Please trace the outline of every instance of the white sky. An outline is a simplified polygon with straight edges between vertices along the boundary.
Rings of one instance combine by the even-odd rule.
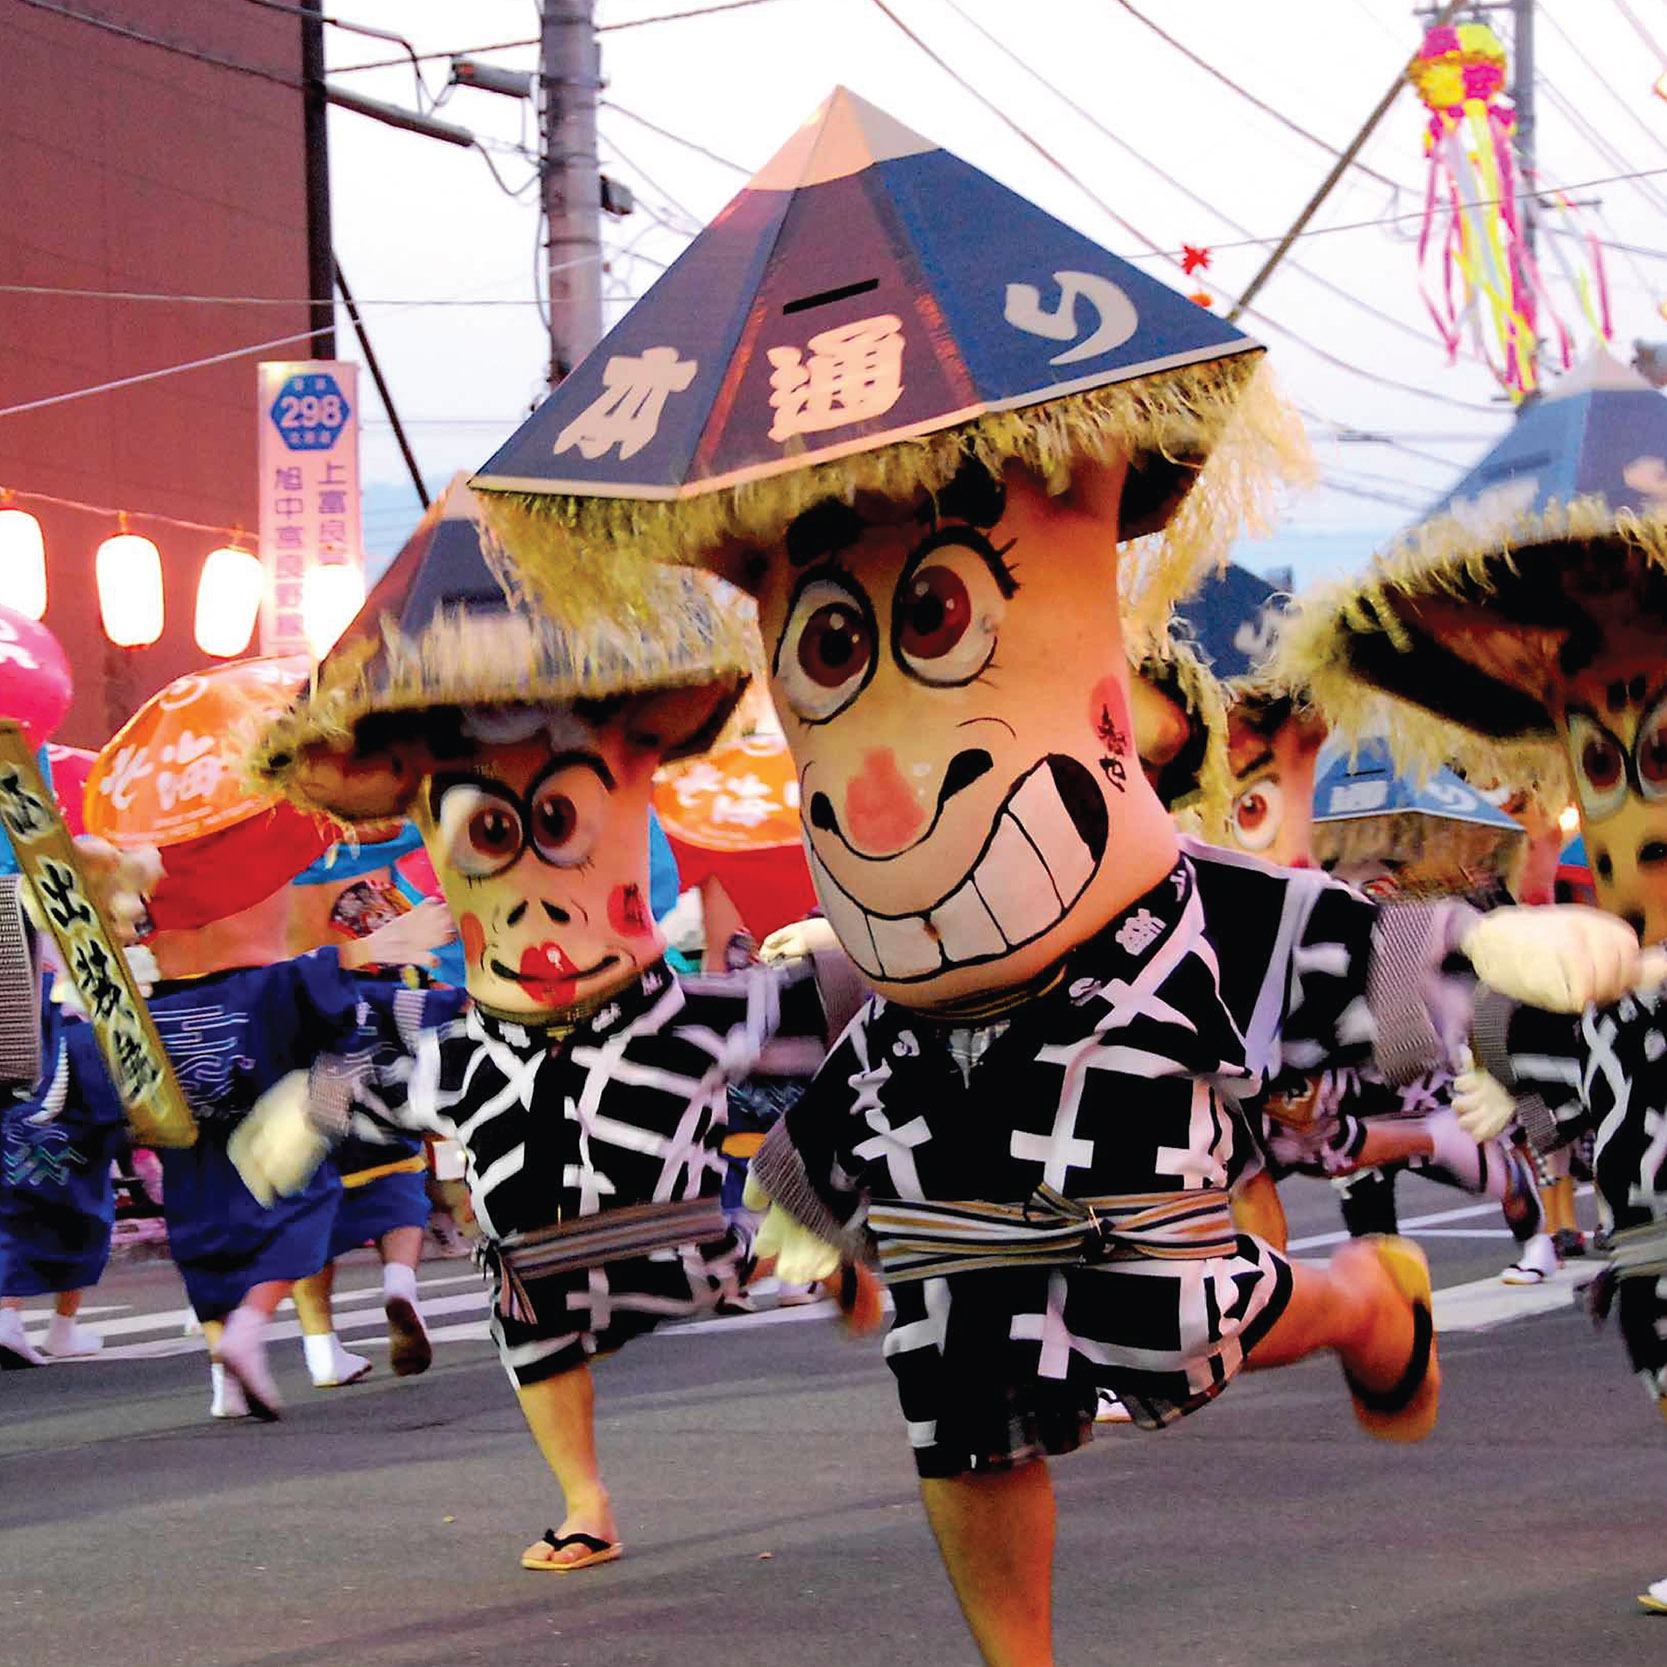
[[[836,83],[843,83],[1117,252],[1187,289],[1178,265],[1157,258],[908,39],[873,0],[773,0],[741,11],[603,32],[602,162],[637,191],[639,212],[609,224],[611,321],[746,177],[638,124],[636,114],[751,171],[768,158]],[[1262,262],[1267,245],[1242,246],[1228,218],[1265,240],[1284,230],[1332,159],[1192,64],[1112,0],[886,0],[894,12],[974,87],[1164,251],[1205,244],[1216,250],[1204,287],[1236,294]],[[542,392],[547,347],[534,296],[536,188],[514,202],[494,187],[481,156],[331,111],[335,246],[357,295],[380,301],[469,300],[469,306],[366,307],[367,321],[431,489],[486,459]],[[1296,561],[1299,579],[1350,565],[1457,478],[1509,422],[1490,376],[1474,363],[1448,366],[1418,292],[1414,219],[1302,239],[1245,322],[1271,349],[1285,387],[1307,414],[1328,483],[1294,502],[1279,538],[1238,552],[1252,567]],[[1658,177],[1580,190],[1586,227],[1661,254],[1607,256],[1617,352],[1629,358],[1634,336],[1667,337],[1657,305],[1667,294],[1667,104],[1649,89],[1664,66],[1612,0],[1540,0],[1539,169],[1556,186],[1650,168]],[[1264,101],[1337,147],[1346,144],[1417,44],[1423,24],[1395,0],[1133,0],[1143,13]],[[404,33],[421,53],[535,36],[534,0],[331,0],[331,15]],[[1351,169],[1314,224],[1333,227],[1422,209],[1421,107],[1407,90],[1361,155],[1400,191]],[[366,423],[367,545],[390,553],[415,520],[415,499],[385,423]],[[494,144],[535,143],[531,109],[476,90],[456,89],[437,112]],[[410,67],[337,75],[345,66],[390,55],[382,44],[328,30],[331,76],[369,95],[409,106],[416,96]],[[598,0],[603,27],[690,7],[700,0]],[[1667,47],[1667,11],[1658,0],[1632,0],[1633,11]],[[529,161],[495,151],[498,169],[514,187],[531,181]],[[1395,438],[1401,446],[1336,442],[1334,425]],[[1559,309],[1588,343],[1592,333],[1559,279]],[[1306,342],[1365,372],[1426,390],[1405,393],[1323,359]],[[486,55],[509,67],[535,69],[536,51],[528,47]],[[1072,99],[1128,147],[1127,151],[1066,106]],[[424,64],[428,88],[440,92],[448,66]],[[1154,172],[1146,158],[1212,207],[1200,206]],[[974,21],[1049,84],[980,37]],[[340,351],[354,352],[344,317]],[[1557,270],[1545,237],[1541,265]]]

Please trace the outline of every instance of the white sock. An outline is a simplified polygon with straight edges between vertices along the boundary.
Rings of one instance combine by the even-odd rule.
[[[31,1360],[39,1360],[39,1353],[29,1340],[25,1331],[22,1311],[10,1308],[0,1308],[0,1344]]]
[[[211,1416],[215,1418],[238,1418],[247,1416],[247,1402],[241,1386],[219,1362],[211,1362]]]
[[[50,1319],[44,1345],[45,1353],[62,1356],[82,1356],[96,1353],[102,1346],[102,1337],[79,1325],[75,1317],[63,1315],[55,1312]]]
[[[303,1336],[305,1359],[314,1385],[320,1387],[344,1384],[363,1374],[372,1364],[367,1358],[355,1355],[345,1350],[335,1332]]]
[[[414,1308],[418,1306],[416,1274],[414,1269],[401,1263],[388,1262],[383,1265],[383,1286],[385,1303],[401,1298],[411,1303]]]

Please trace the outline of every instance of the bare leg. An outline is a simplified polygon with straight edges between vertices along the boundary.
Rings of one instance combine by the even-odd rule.
[[[1369,1122],[1361,1151],[1354,1167],[1374,1167],[1416,1156],[1430,1156],[1433,1151],[1432,1137],[1420,1120],[1401,1123]]]
[[[1352,1380],[1368,1391],[1388,1392],[1400,1384],[1412,1357],[1414,1342],[1413,1305],[1380,1256],[1376,1245],[1400,1242],[1361,1240],[1340,1247],[1327,1266],[1291,1263],[1294,1284],[1291,1299],[1284,1313],[1246,1361],[1248,1369],[1265,1369],[1294,1362],[1322,1349],[1335,1351]],[[1439,1367],[1432,1344],[1427,1379],[1433,1390],[1426,1408],[1427,1425],[1434,1425],[1434,1388],[1439,1385]],[[1419,1439],[1428,1427],[1397,1430],[1397,1439]]]
[[[518,1389],[517,1394],[527,1423],[564,1496],[565,1515],[557,1531],[558,1536],[581,1531],[608,1541],[617,1541],[617,1529],[597,1460],[594,1427],[594,1387],[589,1365],[581,1365],[556,1376]],[[577,1545],[557,1552],[540,1540],[527,1548],[524,1557],[558,1564],[581,1561],[587,1553]]]
[[[334,1267],[330,1262],[316,1273],[296,1282],[292,1292],[302,1333],[307,1336],[328,1335],[333,1331],[332,1299],[333,1295]]]
[[[428,1370],[434,1352],[421,1316],[415,1275],[423,1240],[423,1229],[414,1225],[388,1230],[377,1243],[383,1266],[384,1310],[388,1323],[391,1366],[396,1376],[413,1376]]]
[[[1253,1234],[1280,1251],[1284,1251],[1288,1244],[1288,1228],[1287,1219],[1273,1179],[1266,1171],[1261,1171],[1234,1191],[1230,1200],[1234,1223],[1240,1230]]]
[[[57,1293],[55,1301],[55,1313],[65,1318],[72,1318],[78,1312],[83,1300],[84,1292],[78,1289]]]
[[[1014,1469],[921,1481],[923,1502],[960,1606],[988,1667],[1049,1667],[1053,1660],[1051,1644],[1051,1567],[1055,1538],[1055,1507],[1050,1475],[1045,1461],[1037,1460]]]

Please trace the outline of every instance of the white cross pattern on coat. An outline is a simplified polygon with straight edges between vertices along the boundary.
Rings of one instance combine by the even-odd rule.
[[[882,1351],[885,1357],[929,1347],[942,1351],[945,1342],[951,1297],[947,1279],[939,1277],[922,1281],[922,1295],[926,1311],[926,1318],[893,1327],[885,1338]]]
[[[1067,1376],[1071,1352],[1078,1344],[1066,1327],[1062,1316],[1067,1284],[1063,1272],[1053,1271],[1049,1277],[1047,1302],[1044,1312],[1015,1315],[1011,1320],[1010,1335],[1011,1340],[1033,1340],[1041,1343],[1038,1373],[1044,1378],[1063,1379]]]
[[[1017,1158],[1043,1161],[1044,1183],[1061,1191],[1066,1188],[1068,1174],[1071,1168],[1087,1169],[1094,1160],[1094,1141],[1076,1135],[1076,1122],[1086,1078],[1086,1067],[1094,1061],[1092,1056],[1100,1051],[1097,1036],[1067,1044],[1049,1044],[1038,1051],[1037,1063],[1063,1065],[1065,1075],[1051,1130],[1046,1135],[1014,1130],[1010,1140],[1010,1153]]]

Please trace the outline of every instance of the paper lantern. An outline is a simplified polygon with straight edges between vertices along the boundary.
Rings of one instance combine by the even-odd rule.
[[[303,586],[302,613],[305,631],[314,656],[320,658],[331,648],[362,607],[366,594],[363,570],[355,564],[316,565],[306,575]]]
[[[109,642],[119,647],[144,647],[156,642],[162,633],[164,617],[163,579],[160,555],[155,544],[145,537],[123,531],[105,540],[97,550],[95,568],[102,623]]]
[[[14,610],[34,620],[42,620],[46,609],[47,586],[44,544],[39,522],[31,513],[14,507],[0,508],[0,593]]]
[[[251,553],[233,546],[214,549],[205,559],[199,581],[195,618],[195,640],[204,653],[223,659],[232,658],[246,651],[258,614],[263,590],[263,574],[260,559]]]

